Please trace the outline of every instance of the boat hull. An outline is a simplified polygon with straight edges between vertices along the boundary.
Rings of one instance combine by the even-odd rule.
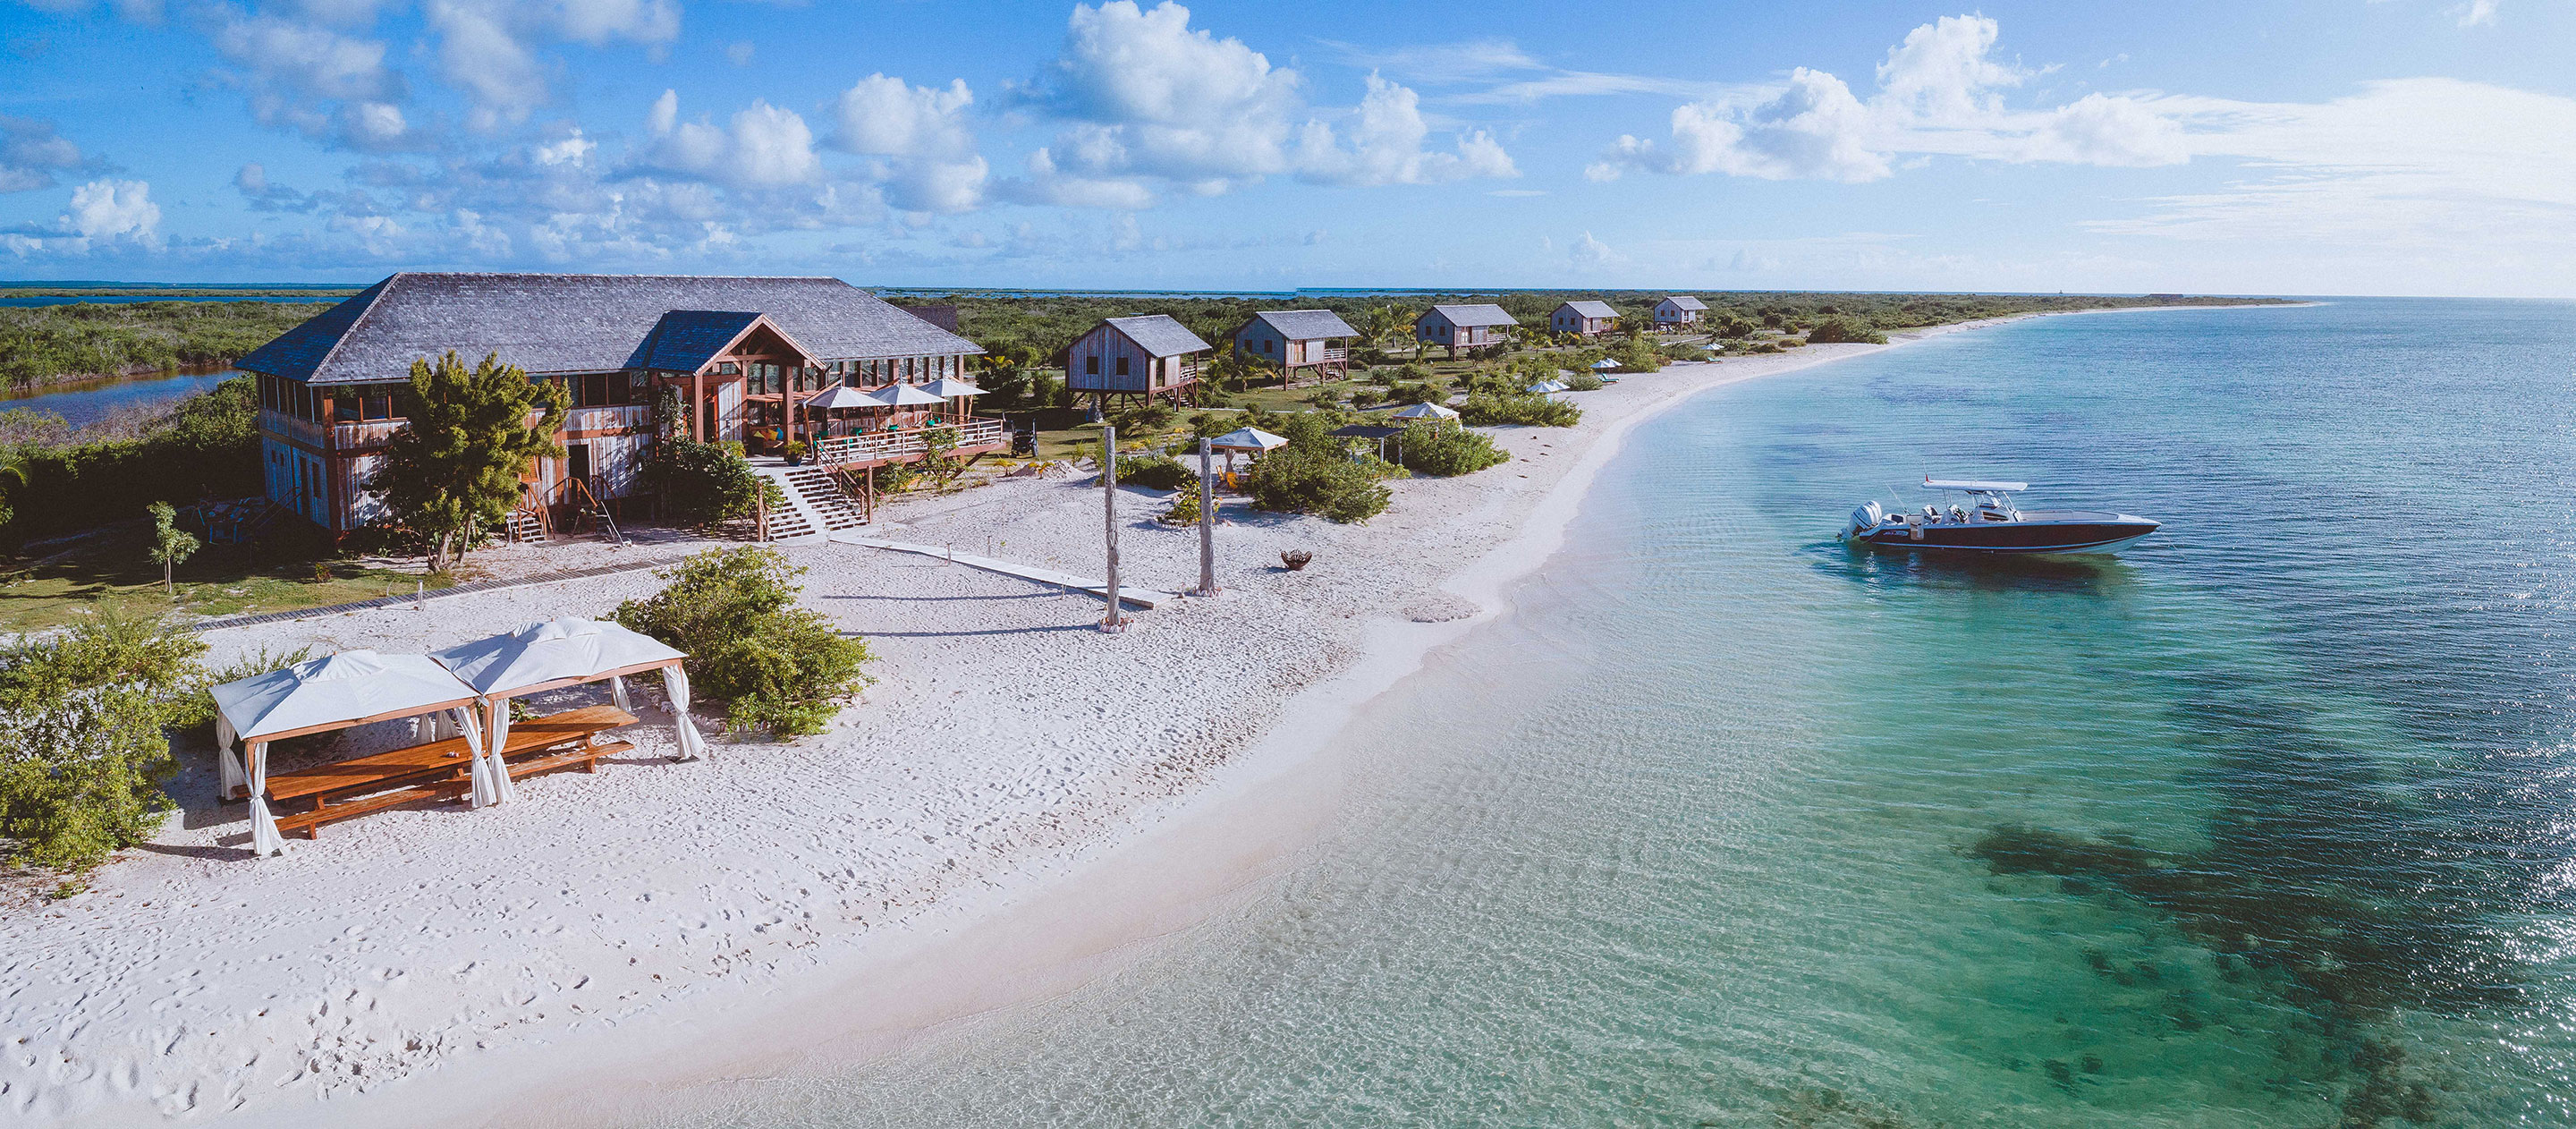
[[[2123,514],[2100,514],[2014,521],[1954,524],[1884,525],[1856,535],[1855,540],[1878,548],[2014,554],[2058,554],[2111,552],[2140,540],[2161,528],[2158,522]]]

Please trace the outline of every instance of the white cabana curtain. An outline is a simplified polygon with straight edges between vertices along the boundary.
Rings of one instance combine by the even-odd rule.
[[[609,679],[610,691],[613,705],[619,710],[632,715],[632,708],[623,677],[612,675]]]
[[[256,742],[249,746],[248,754],[250,763],[249,778],[252,844],[255,855],[262,857],[284,854],[285,843],[264,798],[267,742]]]
[[[673,711],[675,734],[680,760],[695,760],[705,755],[704,737],[698,731],[690,712],[690,693],[688,680],[680,664],[674,663],[662,668],[663,683]]]
[[[229,720],[218,710],[215,723],[218,746],[219,796],[226,800],[246,785],[246,774],[237,748],[237,736]]]
[[[472,806],[478,808],[512,801],[516,798],[514,784],[511,780],[502,754],[505,748],[508,719],[505,699],[495,711],[492,701],[485,699],[485,707],[492,720],[492,740],[488,745],[481,730],[467,710],[461,707],[453,711],[451,721],[465,737],[471,758]]]

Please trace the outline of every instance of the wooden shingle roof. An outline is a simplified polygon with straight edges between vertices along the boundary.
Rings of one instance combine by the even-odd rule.
[[[1456,327],[1518,325],[1516,321],[1497,304],[1459,304],[1455,305],[1433,305],[1423,317],[1437,315]]]
[[[816,277],[717,277],[403,272],[393,275],[243,357],[236,367],[318,385],[401,380],[414,360],[454,350],[470,360],[491,353],[532,373],[600,372],[643,367],[666,315],[688,313],[708,318],[765,315],[777,328],[825,360],[982,353],[976,345],[837,279]],[[686,327],[694,332],[716,332],[712,321]]]
[[[1106,318],[1104,322],[1156,357],[1166,357],[1211,350],[1211,346],[1170,316],[1157,314]]]
[[[1358,332],[1329,310],[1258,311],[1253,319],[1266,323],[1284,338],[1291,340],[1309,340],[1358,337]]]
[[[1618,316],[1616,310],[1605,302],[1594,300],[1571,300],[1563,303],[1563,308],[1570,308],[1579,315],[1588,318],[1614,319]]]
[[[1679,309],[1686,311],[1704,311],[1708,308],[1702,301],[1694,296],[1680,295],[1672,295],[1664,299]]]

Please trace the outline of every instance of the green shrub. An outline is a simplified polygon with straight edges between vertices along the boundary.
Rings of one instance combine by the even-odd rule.
[[[1202,514],[1198,493],[1194,490],[1181,490],[1174,495],[1171,506],[1156,519],[1163,524],[1176,526],[1193,525],[1200,521]]]
[[[1810,343],[1860,343],[1883,344],[1888,343],[1885,334],[1866,321],[1856,317],[1837,314],[1820,319],[1809,332],[1807,339]]]
[[[760,728],[783,738],[820,731],[839,710],[841,701],[869,681],[862,669],[871,656],[862,640],[843,636],[821,614],[796,606],[797,578],[805,572],[774,550],[750,546],[699,553],[660,575],[670,583],[653,597],[621,603],[614,618],[621,624],[688,653],[687,668],[696,689],[728,703],[730,723],[739,728]]]
[[[1392,495],[1379,479],[1382,465],[1372,458],[1367,464],[1352,459],[1345,441],[1330,434],[1329,421],[1316,412],[1286,418],[1277,431],[1290,442],[1258,458],[1243,482],[1257,509],[1318,515],[1339,523],[1361,522],[1384,511]]]
[[[1197,481],[1197,474],[1168,455],[1154,452],[1138,452],[1120,454],[1117,470],[1120,484],[1141,486],[1157,490],[1178,490]]]
[[[722,445],[673,438],[660,441],[645,469],[647,484],[657,493],[670,519],[684,525],[711,524],[752,514],[766,481],[739,452]]]
[[[1508,462],[1510,456],[1496,447],[1490,436],[1453,425],[1425,422],[1407,426],[1395,442],[1401,466],[1425,474],[1445,477],[1471,473]]]
[[[0,834],[14,863],[78,870],[98,863],[110,852],[148,839],[173,804],[160,785],[177,770],[167,739],[167,728],[208,714],[201,694],[205,673],[196,663],[205,646],[194,637],[157,620],[108,615],[91,618],[46,638],[20,637],[0,649]]]
[[[1339,523],[1361,522],[1382,512],[1391,500],[1391,492],[1365,467],[1342,455],[1319,455],[1312,452],[1282,448],[1260,458],[1244,482],[1256,509],[1319,515]]]
[[[1570,376],[1559,378],[1566,384],[1568,391],[1597,391],[1607,386],[1601,377],[1587,370],[1573,372]]]
[[[1504,395],[1479,394],[1470,396],[1460,409],[1462,421],[1472,425],[1572,426],[1580,421],[1582,413],[1578,407],[1539,395],[1520,394]]]

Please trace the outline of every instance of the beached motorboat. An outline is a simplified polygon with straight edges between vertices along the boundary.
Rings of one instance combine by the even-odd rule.
[[[1940,480],[1925,478],[1925,489],[1961,493],[1965,500],[1945,508],[1927,504],[1918,511],[1886,512],[1874,501],[1855,508],[1841,538],[1851,542],[1892,549],[1924,549],[2023,554],[2108,552],[2131,543],[2161,528],[2158,521],[2110,511],[2021,511],[2012,504],[2012,495],[2029,489],[2026,482]]]

